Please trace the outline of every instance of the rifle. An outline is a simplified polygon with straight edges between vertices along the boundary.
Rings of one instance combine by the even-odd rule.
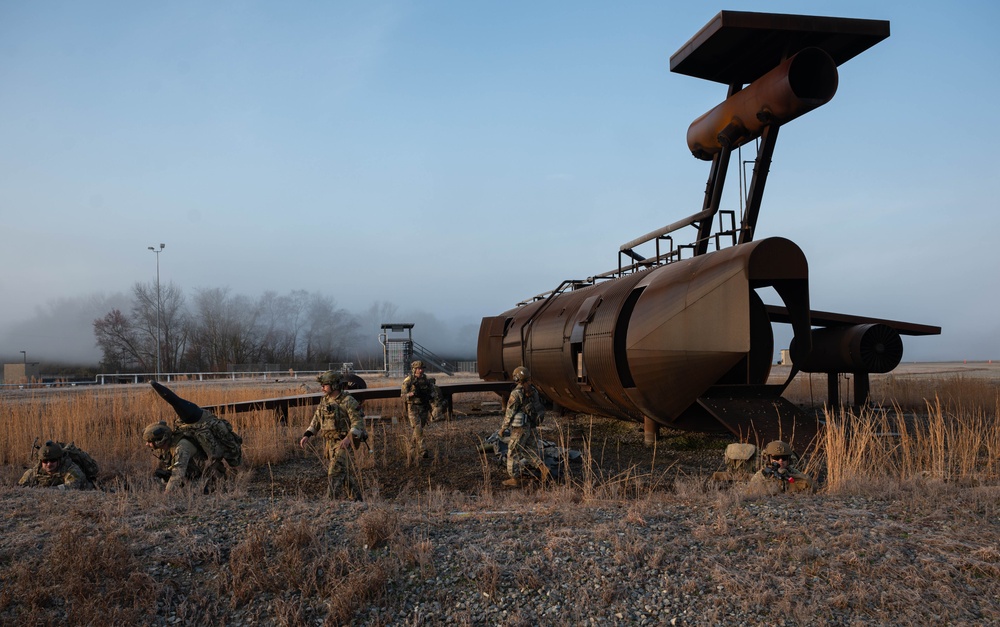
[[[786,490],[787,484],[795,483],[795,479],[791,474],[788,468],[782,469],[780,463],[774,462],[763,468],[761,472],[764,477],[782,482],[782,490]]]
[[[29,461],[30,465],[36,465],[39,453],[41,446],[38,444],[39,438],[37,435],[33,442],[31,447],[31,451],[29,455]]]
[[[163,481],[167,481],[171,478],[172,474],[169,470],[163,469],[156,469],[153,474],[155,478]]]
[[[346,451],[350,448],[358,449],[363,442],[366,446],[369,455],[374,455],[374,451],[370,442],[366,435],[365,439],[360,439],[348,432],[348,433],[337,445],[337,447]]]

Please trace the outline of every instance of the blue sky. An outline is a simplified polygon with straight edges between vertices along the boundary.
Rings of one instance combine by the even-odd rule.
[[[874,2],[383,2],[365,2],[0,2],[0,356],[17,355],[27,341],[8,331],[69,299],[127,292],[135,281],[155,281],[156,260],[146,247],[167,243],[160,257],[161,280],[191,291],[219,287],[250,296],[301,289],[331,294],[346,310],[361,311],[377,300],[395,303],[404,314],[425,312],[459,326],[502,312],[527,297],[616,266],[619,245],[700,210],[709,165],[690,156],[684,139],[689,123],[724,99],[726,87],[669,72],[669,57],[722,9],[890,20],[892,37],[840,67],[839,91],[830,103],[785,126],[778,141],[756,235],[793,239],[809,258],[813,308],[943,326],[941,337],[905,339],[905,360],[1000,359],[1000,290],[994,241],[1000,222],[995,186],[1000,48],[993,31],[1000,18],[1000,5],[989,1],[946,3]],[[736,170],[732,170],[723,209],[738,207]]]

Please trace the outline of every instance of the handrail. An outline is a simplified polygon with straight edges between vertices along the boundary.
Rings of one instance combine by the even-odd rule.
[[[160,373],[160,379],[166,382],[170,382],[177,379],[199,381],[225,379],[267,379],[279,376],[292,379],[305,378],[314,378],[326,370],[296,370],[290,370],[205,372],[182,372]],[[96,375],[94,383],[102,385],[117,380],[129,380],[133,383],[145,382],[156,379],[156,374],[148,371],[143,373],[100,373]],[[384,375],[384,370],[353,370],[352,372],[359,375],[372,374]]]

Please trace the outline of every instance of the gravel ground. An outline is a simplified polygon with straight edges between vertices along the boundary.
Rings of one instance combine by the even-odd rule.
[[[4,488],[0,493],[4,512],[0,526],[0,622],[7,624],[93,624],[68,585],[94,580],[81,596],[101,599],[106,612],[118,606],[124,621],[152,624],[562,625],[598,624],[661,625],[842,625],[921,624],[984,625],[1000,623],[1000,490],[990,487],[968,488],[955,493],[930,485],[897,497],[809,495],[750,498],[737,491],[698,493],[693,484],[674,492],[612,501],[586,500],[578,490],[515,491],[477,499],[431,492],[415,502],[326,503],[316,499],[245,498],[237,494],[167,498],[160,494],[62,493],[40,500],[33,491]],[[48,575],[47,597],[21,591],[41,565],[57,561],[71,576]]]
[[[617,422],[570,416],[560,420],[572,447],[588,445],[596,463],[591,472],[576,468],[568,485],[503,489],[501,468],[483,461],[475,445],[499,423],[498,416],[466,409],[453,423],[430,425],[431,459],[413,464],[399,456],[406,430],[376,430],[375,458],[365,472],[366,503],[323,501],[323,468],[309,455],[241,473],[227,491],[205,496],[194,491],[168,496],[131,480],[128,491],[109,481],[101,492],[69,493],[0,487],[0,624],[225,625],[928,625],[1000,625],[1000,487],[955,487],[939,483],[859,486],[859,494],[748,496],[744,486],[708,487],[704,478],[719,466],[724,440],[668,432],[655,450],[642,446],[640,430]]]

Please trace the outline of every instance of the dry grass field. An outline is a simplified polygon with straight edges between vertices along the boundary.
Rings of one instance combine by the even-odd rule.
[[[904,364],[892,374],[872,378],[872,405],[856,411],[819,412],[826,425],[817,441],[801,452],[801,465],[821,482],[816,493],[765,497],[749,493],[744,482],[720,487],[707,479],[721,464],[728,437],[665,431],[655,447],[644,447],[639,426],[586,415],[548,416],[543,437],[583,452],[583,463],[568,467],[562,482],[544,487],[503,488],[504,471],[477,447],[500,423],[495,395],[458,396],[454,420],[428,425],[429,460],[413,458],[399,401],[367,402],[374,453],[358,452],[365,503],[328,502],[323,497],[326,470],[317,452],[295,446],[310,417],[305,409],[282,425],[265,412],[229,416],[244,440],[244,460],[223,489],[207,496],[194,489],[165,496],[150,478],[153,459],[139,440],[146,423],[173,419],[172,410],[146,385],[5,392],[0,401],[5,425],[0,441],[0,624],[424,625],[736,624],[833,625],[916,624],[986,625],[1000,623],[1000,369],[992,364]],[[100,491],[72,493],[16,487],[36,437],[75,441],[101,463]],[[178,394],[203,405],[304,392],[299,381],[262,381],[225,384],[172,383]],[[785,395],[795,403],[814,407],[826,398],[826,377],[799,375]]]

